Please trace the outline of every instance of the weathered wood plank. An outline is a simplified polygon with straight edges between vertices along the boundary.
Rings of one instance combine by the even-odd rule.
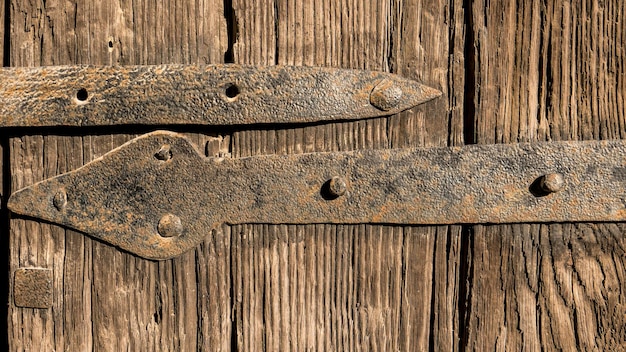
[[[425,105],[391,117],[390,141],[390,147],[398,148],[422,145],[462,145],[464,141],[464,117],[465,63],[464,56],[465,34],[463,29],[465,18],[463,2],[459,0],[441,1],[415,1],[404,1],[401,5],[391,4],[391,12],[396,14],[388,19],[388,28],[392,49],[388,59],[391,71],[421,82],[432,82],[433,86],[443,91],[443,96]]]
[[[530,224],[503,226],[475,226],[472,243],[473,258],[471,300],[468,348],[472,350],[496,349],[503,350],[525,346],[530,349],[590,350],[622,349],[626,337],[623,320],[626,315],[626,301],[623,296],[626,267],[623,260],[626,244],[623,235],[625,228],[622,224],[571,224],[537,225]]]
[[[7,163],[5,165],[5,151],[8,151],[8,138],[0,137],[0,171],[1,175],[0,178],[0,246],[9,249],[9,213],[6,205],[9,195],[6,187],[5,177]],[[0,293],[0,301],[9,302],[9,292],[12,288],[13,284],[9,274],[10,270],[8,260],[6,259],[0,263],[0,270],[3,274],[0,275],[0,280],[6,283],[3,290]],[[0,329],[8,331],[8,303],[0,308],[0,314],[3,318],[0,322]],[[0,339],[0,349],[8,349],[8,332]]]
[[[0,135],[0,246],[3,248],[9,248],[9,213],[5,206],[9,196],[9,186],[7,169],[9,165],[9,158],[6,157],[9,149],[8,145],[9,143],[8,137],[4,135]],[[8,305],[10,292],[13,286],[8,258],[6,258],[0,262],[0,282],[5,282],[4,289],[0,291],[0,300],[8,304],[2,304],[0,311],[0,330],[6,331],[0,338],[0,349],[8,350],[9,333],[8,332],[9,322]],[[0,28],[0,45],[2,61],[5,67],[8,63],[8,57],[5,57],[5,51],[9,48],[9,44],[5,37],[6,31],[6,22],[7,18],[5,13],[6,5],[3,1],[0,6],[0,23],[4,24]]]
[[[460,227],[439,228],[419,227],[308,225],[286,226],[242,225],[234,227],[232,241],[235,343],[237,350],[397,350],[457,349],[458,345],[456,308],[458,269],[460,250]],[[308,2],[258,2],[233,1],[238,37],[233,49],[236,63],[313,65],[395,71],[444,91],[444,96],[434,103],[396,117],[286,129],[245,131],[233,133],[233,156],[238,157],[261,154],[281,154],[411,146],[459,144],[462,140],[463,61],[462,6],[454,8],[444,1],[395,3],[374,1],[317,1]]]
[[[212,350],[230,349],[230,277],[223,274],[229,272],[230,235],[228,229],[215,232],[197,251],[164,263],[145,261],[74,232],[28,220],[12,219],[11,223],[10,264],[12,273],[17,267],[30,266],[53,268],[55,301],[51,310],[16,308],[10,298],[9,311],[9,343],[11,350]],[[221,1],[190,1],[176,0],[153,3],[146,1],[61,2],[55,1],[37,2],[13,0],[11,4],[11,63],[15,66],[63,64],[146,64],[169,63],[221,63],[226,47],[226,30]],[[78,167],[132,138],[129,134],[103,135],[109,131],[89,131],[85,136],[34,135],[11,138],[11,189],[16,190],[23,186]],[[222,153],[230,138],[215,138],[201,134],[190,135],[201,148],[208,142],[211,146],[210,151]]]
[[[550,1],[513,4],[478,1],[471,8],[473,42],[467,60],[474,62],[476,83],[473,95],[476,139],[477,143],[511,143],[521,141],[565,140],[626,138],[624,87],[624,22],[626,10],[619,1],[593,2]],[[466,341],[468,350],[517,350],[523,348],[531,350],[620,350],[626,346],[626,300],[623,294],[626,287],[623,224],[552,224],[545,225],[474,226],[469,249],[467,330]]]

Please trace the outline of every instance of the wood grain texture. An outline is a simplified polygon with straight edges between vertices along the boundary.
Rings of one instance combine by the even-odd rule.
[[[54,226],[23,219],[11,219],[10,262],[11,270],[26,266],[53,268],[55,301],[52,309],[43,310],[16,308],[9,296],[9,345],[11,350],[72,351],[97,350],[227,350],[230,345],[230,277],[223,274],[229,272],[230,232],[227,228],[216,231],[195,251],[171,261],[159,263],[142,260],[77,233]],[[61,64],[146,64],[169,63],[222,63],[227,41],[222,1],[117,2],[50,1],[42,2],[12,0],[11,5],[11,62],[13,66],[27,66]],[[81,166],[134,137],[121,129],[117,131],[101,130],[82,131],[70,136],[67,131],[44,131],[44,135],[30,135],[11,138],[12,190]],[[202,148],[207,143],[211,152],[222,153],[228,148],[230,138],[196,133],[189,136]]]
[[[623,320],[626,313],[626,300],[624,296],[624,282],[626,267],[623,261],[626,245],[623,234],[626,228],[623,224],[559,224],[549,225],[528,224],[501,226],[475,226],[472,242],[471,308],[468,328],[469,336],[467,346],[468,350],[501,350],[520,349],[520,345],[530,350],[623,350],[626,337],[626,330]]]
[[[10,176],[8,158],[9,147],[8,149],[9,140],[8,137],[0,133],[0,226],[0,246],[7,249],[7,253],[0,262],[0,282],[5,282],[4,287],[0,292],[0,301],[4,303],[0,307],[0,330],[8,331],[8,309],[9,289],[11,277],[8,252],[9,244],[9,212],[6,206],[10,192],[8,179]],[[6,52],[9,47],[6,37],[6,26],[8,18],[6,15],[6,5],[3,1],[0,6],[0,21],[3,25],[0,28],[0,44],[3,66],[8,66],[8,59]],[[8,333],[3,333],[0,338],[0,349],[8,349]]]
[[[16,217],[10,220],[9,252],[10,270],[28,266],[53,268],[55,297],[52,310],[16,308],[9,296],[8,337],[10,350],[269,350],[622,350],[626,348],[626,284],[624,224],[569,224],[445,227],[310,225],[242,225],[218,229],[194,251],[172,261],[158,263],[142,260],[73,231]],[[10,65],[207,63],[290,64],[357,68],[395,72],[443,91],[442,98],[399,115],[362,121],[274,129],[268,128],[221,134],[209,130],[185,131],[209,155],[244,156],[473,143],[626,138],[624,24],[626,9],[619,1],[571,2],[563,0],[523,1],[516,3],[450,0],[249,1],[185,0],[151,1],[42,1],[10,0]],[[5,140],[4,147],[10,147],[11,190],[78,167],[144,131],[97,129],[79,131],[37,130]]]
[[[549,1],[514,4],[477,1],[472,4],[470,18],[473,41],[467,59],[473,62],[475,86],[472,100],[475,113],[474,136],[477,143],[514,143],[520,141],[541,141],[626,138],[624,106],[624,22],[626,10],[618,1],[592,2]],[[539,225],[475,226],[469,245],[467,290],[468,304],[465,342],[468,350],[626,350],[624,251],[624,226],[612,224],[552,224]]]
[[[449,236],[454,239],[459,236],[445,228],[418,228],[363,225],[357,226],[331,225],[241,225],[233,227],[233,248],[235,307],[235,321],[237,350],[261,349],[268,350],[408,350],[428,348],[428,344],[445,345],[450,323],[445,314],[437,316],[438,312],[444,313],[454,296],[449,285],[456,277],[454,258],[458,253],[458,243],[447,243]],[[431,326],[441,339],[434,342],[430,341]],[[436,258],[425,262],[417,259],[426,256]],[[435,292],[442,295],[437,298],[431,297]],[[449,251],[440,247],[450,246]]]
[[[233,259],[234,325],[236,350],[450,350],[458,348],[457,284],[461,233],[461,227],[418,227],[309,225],[295,226],[242,225],[233,228]],[[457,144],[462,142],[462,85],[463,69],[461,24],[463,19],[460,8],[453,8],[446,2],[402,2],[359,1],[261,2],[233,1],[238,37],[232,48],[236,63],[315,65],[388,71],[394,71],[443,91],[444,97],[399,116],[344,123],[337,123],[286,129],[264,129],[236,132],[233,136],[232,151],[234,158],[262,154],[285,154],[377,148]]]

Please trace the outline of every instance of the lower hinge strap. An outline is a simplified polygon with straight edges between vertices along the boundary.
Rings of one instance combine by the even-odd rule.
[[[181,134],[160,131],[141,136],[76,170],[41,182],[15,192],[9,199],[9,208],[14,212],[73,228],[145,258],[164,259],[176,256],[196,246],[214,229],[222,224],[259,223],[284,224],[338,223],[425,224],[463,224],[620,221],[626,220],[626,141],[553,142],[537,144],[477,145],[453,148],[421,148],[258,156],[243,158],[208,158],[199,153],[191,142]]]

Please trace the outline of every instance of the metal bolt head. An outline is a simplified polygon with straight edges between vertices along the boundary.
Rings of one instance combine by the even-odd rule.
[[[400,103],[403,93],[400,87],[396,86],[392,80],[384,79],[374,87],[370,94],[370,103],[375,107],[383,111],[387,111],[392,109]]]
[[[171,159],[172,158],[172,154],[171,149],[169,145],[163,145],[155,155],[155,158],[162,161],[166,161]]]
[[[540,185],[543,191],[547,192],[552,193],[560,191],[564,188],[565,184],[564,178],[562,174],[558,173],[552,173],[544,175],[542,178]]]
[[[54,195],[53,200],[53,204],[56,209],[60,211],[60,210],[64,209],[67,203],[67,195],[65,191],[66,190],[60,190]]]
[[[337,176],[333,176],[330,180],[328,184],[329,188],[328,189],[329,193],[334,197],[338,197],[343,195],[347,192],[347,187],[346,182],[344,178]]]
[[[177,216],[169,213],[161,217],[158,224],[157,229],[158,233],[163,237],[173,237],[180,236],[183,231],[183,227],[181,219]]]

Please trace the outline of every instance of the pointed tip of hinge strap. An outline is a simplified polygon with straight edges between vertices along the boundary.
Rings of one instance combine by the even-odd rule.
[[[67,205],[67,197],[62,188],[50,196],[50,202],[45,201],[47,200],[50,187],[47,187],[47,181],[42,181],[30,186],[25,187],[11,194],[7,202],[7,208],[13,213],[20,215],[42,219],[48,221],[56,220],[49,216],[55,210],[61,210]]]
[[[29,203],[27,201],[29,197],[24,195],[30,190],[28,188],[24,188],[11,194],[7,202],[7,208],[13,213],[23,215],[29,215],[26,210],[26,206],[27,208]]]
[[[441,96],[442,94],[439,90],[426,86],[415,81],[394,75],[379,82],[370,93],[370,103],[380,110],[388,112],[399,112],[416,106]]]

